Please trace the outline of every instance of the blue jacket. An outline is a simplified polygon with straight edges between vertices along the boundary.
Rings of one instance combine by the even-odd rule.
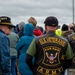
[[[18,43],[17,43],[16,48],[18,50],[21,48],[21,50],[20,50],[20,56],[19,56],[19,60],[18,61],[19,62],[19,72],[20,72],[20,74],[22,74],[22,75],[32,75],[32,73],[25,61],[25,59],[26,58],[26,52],[33,39],[35,38],[35,36],[34,37],[33,30],[34,30],[34,26],[31,23],[29,23],[24,26],[24,36],[23,36],[19,39]],[[23,46],[23,47],[22,46]],[[21,47],[22,47],[22,48]]]
[[[8,38],[2,30],[0,30],[0,75],[10,75],[10,69],[11,71],[10,62],[10,50],[9,39]]]

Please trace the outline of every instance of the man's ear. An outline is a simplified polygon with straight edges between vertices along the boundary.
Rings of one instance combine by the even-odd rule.
[[[45,30],[47,30],[47,26],[45,24]]]
[[[58,25],[56,28],[57,29],[59,29]]]

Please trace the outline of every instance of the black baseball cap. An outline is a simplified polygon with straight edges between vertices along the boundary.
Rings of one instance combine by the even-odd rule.
[[[58,19],[57,18],[53,16],[50,16],[46,18],[44,22],[44,24],[50,26],[54,26],[52,27],[58,26]]]

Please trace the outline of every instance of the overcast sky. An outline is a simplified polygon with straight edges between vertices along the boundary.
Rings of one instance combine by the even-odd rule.
[[[36,18],[36,19],[38,23],[37,25],[42,26],[44,26],[43,21],[44,23],[45,18],[49,16],[54,16],[58,18],[59,22],[60,25],[65,24],[63,23],[68,24],[69,24],[73,22],[73,16],[72,12],[73,14],[72,9],[73,9],[72,6],[73,2],[72,4],[72,0],[0,0],[0,16],[7,16],[11,17],[12,23],[16,25],[17,24],[21,22],[22,21],[26,23],[27,23],[27,19],[31,17],[31,16]]]

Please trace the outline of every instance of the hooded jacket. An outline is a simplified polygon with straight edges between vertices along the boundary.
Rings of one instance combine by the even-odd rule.
[[[18,42],[16,46],[17,52],[21,48],[21,50],[20,50],[20,56],[19,56],[19,60],[18,61],[19,62],[19,72],[20,72],[20,74],[22,74],[22,75],[32,75],[32,73],[29,68],[28,65],[26,64],[25,59],[26,58],[26,52],[33,39],[35,38],[35,36],[34,37],[33,30],[34,30],[34,26],[31,23],[29,23],[24,26],[24,31],[23,32],[24,33],[24,36],[21,37]],[[21,48],[22,47],[22,48]]]
[[[34,34],[35,36],[39,36],[43,35],[43,34],[40,29],[36,27],[34,30]]]

